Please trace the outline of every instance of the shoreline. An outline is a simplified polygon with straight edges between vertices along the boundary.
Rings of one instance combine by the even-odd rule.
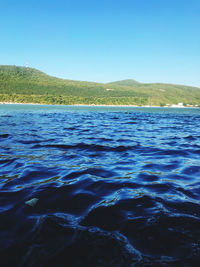
[[[75,106],[98,107],[125,107],[142,108],[200,108],[200,107],[192,106],[189,107],[185,106],[177,106],[173,104],[170,106],[153,106],[147,105],[143,106],[129,105],[108,105],[100,104],[102,105],[94,104],[74,104],[70,105],[60,104],[47,104],[33,103],[29,103],[11,102],[0,102],[0,105],[36,105],[40,106],[43,105],[49,106]]]
[[[0,105],[6,104],[11,105],[44,105],[61,106],[83,106],[100,107],[161,107],[159,106],[151,106],[147,105],[145,106],[129,105],[114,105],[98,104],[100,105],[96,104],[73,104],[69,105],[61,104],[48,104],[32,103],[28,103],[12,102],[0,102]]]

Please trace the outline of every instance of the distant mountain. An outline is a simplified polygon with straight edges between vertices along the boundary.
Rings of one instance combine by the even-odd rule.
[[[118,81],[107,83],[108,84],[116,85],[129,86],[134,86],[139,84],[140,83],[132,79],[127,79],[125,80]]]
[[[168,104],[175,104],[182,103],[185,105],[200,105],[200,89],[195,87],[179,85],[156,83],[143,84],[133,80],[124,80],[105,84],[92,82],[68,80],[58,78],[50,76],[36,69],[16,66],[8,66],[0,65],[0,102],[34,103],[59,104],[87,104],[110,105],[135,105],[139,106],[146,105],[151,105],[162,106]]]

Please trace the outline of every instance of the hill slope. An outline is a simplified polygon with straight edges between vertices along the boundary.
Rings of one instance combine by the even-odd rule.
[[[130,87],[136,86],[140,83],[136,81],[131,79],[126,79],[128,80],[124,80],[118,81],[107,83],[108,85],[112,85],[127,86],[132,86]]]
[[[100,83],[66,80],[50,76],[36,69],[14,66],[0,66],[0,102],[40,103],[55,104],[96,104],[119,105],[155,105],[176,104],[180,102],[193,105],[200,105],[200,88],[178,85],[166,84],[144,84],[131,80],[127,80],[109,83],[106,84]]]

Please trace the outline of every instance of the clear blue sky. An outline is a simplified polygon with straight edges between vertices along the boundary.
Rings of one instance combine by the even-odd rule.
[[[0,0],[0,64],[13,65],[24,65],[28,61],[30,67],[37,68],[51,75],[69,79],[103,82],[132,78],[142,82],[162,82],[184,84],[200,86],[200,0],[194,0],[75,0]]]

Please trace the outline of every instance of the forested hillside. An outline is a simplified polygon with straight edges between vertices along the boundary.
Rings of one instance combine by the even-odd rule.
[[[162,106],[168,104],[175,104],[180,103],[192,105],[200,105],[200,88],[178,85],[155,83],[157,84],[146,84],[140,83],[134,80],[127,80],[109,83],[105,84],[101,83],[88,82],[82,81],[66,80],[50,76],[36,69],[14,66],[6,66],[2,65],[0,68],[0,102],[36,103],[53,104],[99,104],[116,105],[153,105]]]

